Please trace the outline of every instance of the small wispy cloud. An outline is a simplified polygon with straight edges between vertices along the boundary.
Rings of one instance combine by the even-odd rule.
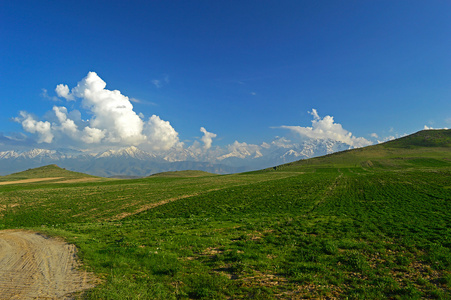
[[[142,103],[142,101],[138,99],[134,98],[130,98],[130,101],[134,103]]]
[[[160,80],[156,79],[155,79],[151,81],[153,85],[157,88],[161,88],[162,86],[162,84]]]
[[[435,128],[430,126],[424,125],[423,129],[426,130],[442,129],[447,129],[445,130],[449,129],[447,127],[439,128]]]
[[[129,98],[130,102],[138,104],[149,105],[154,106],[158,106],[158,104],[157,103],[145,100],[143,100],[135,98]]]
[[[155,79],[151,80],[151,82],[156,88],[160,88],[164,86],[165,85],[169,84],[170,80],[168,75],[166,75],[161,79]]]
[[[47,89],[43,88],[41,90],[41,94],[39,95],[44,98],[52,101],[59,102],[61,101],[58,97],[54,96],[49,96]]]

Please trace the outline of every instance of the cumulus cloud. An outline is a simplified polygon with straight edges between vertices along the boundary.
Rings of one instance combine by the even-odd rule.
[[[60,97],[64,98],[69,101],[74,100],[75,100],[74,96],[70,94],[70,91],[68,86],[63,84],[59,84],[55,89],[56,94],[57,92],[58,97]]]
[[[334,122],[334,118],[328,115],[323,118],[320,117],[316,109],[312,109],[310,113],[313,117],[312,123],[312,127],[290,126],[280,126],[279,128],[289,129],[293,132],[298,134],[303,137],[314,139],[329,139],[335,141],[341,142],[349,145],[352,147],[360,147],[367,146],[373,144],[368,140],[361,137],[356,137],[352,135],[352,133],[344,129],[341,124]]]
[[[90,72],[87,77],[82,80],[78,84],[72,91],[73,94],[82,99],[82,106],[92,112],[93,116],[90,121],[90,127],[105,131],[105,138],[108,142],[117,143],[125,143],[135,145],[142,143],[145,139],[142,133],[144,122],[133,110],[133,106],[127,96],[122,95],[120,91],[116,90],[112,90],[105,89],[106,84],[95,72]]]
[[[35,120],[33,116],[25,111],[21,111],[20,116],[14,119],[17,122],[21,123],[24,130],[30,133],[36,133],[38,136],[38,143],[51,143],[54,137],[54,136],[51,130],[51,123],[47,121],[44,122]]]
[[[217,134],[212,133],[207,131],[203,126],[202,128],[201,126],[200,131],[204,133],[204,134],[201,139],[204,144],[204,149],[207,150],[211,148],[212,143],[212,139],[218,136],[217,135]]]
[[[64,107],[59,107],[55,106],[54,105],[53,110],[60,124],[60,127],[59,127],[62,132],[66,133],[71,136],[74,137],[76,136],[78,131],[78,127],[73,120],[69,119],[67,115],[67,109]]]
[[[134,145],[147,144],[148,148],[155,150],[165,150],[179,143],[178,134],[169,122],[165,121],[154,115],[146,122],[143,121],[144,115],[136,113],[133,109],[132,100],[117,90],[106,90],[106,83],[94,72],[90,72],[71,91],[67,85],[58,84],[55,90],[58,96],[69,101],[74,101],[81,98],[81,105],[91,117],[87,120],[82,121],[80,112],[76,110],[69,112],[65,106],[53,106],[54,122],[36,120],[26,112],[22,112],[16,121],[21,123],[26,132],[37,134],[39,142],[51,143],[55,137],[69,138],[76,142],[83,142],[89,144],[101,143],[121,145]]]
[[[158,151],[167,150],[174,146],[180,144],[178,134],[168,121],[161,120],[157,115],[152,115],[146,124],[145,128],[145,132],[148,138],[153,149]]]
[[[105,131],[97,128],[92,128],[88,126],[83,129],[83,135],[81,136],[81,140],[86,143],[89,144],[100,143],[105,136]]]

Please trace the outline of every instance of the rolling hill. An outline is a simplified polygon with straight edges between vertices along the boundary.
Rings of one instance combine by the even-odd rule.
[[[85,267],[102,278],[102,283],[84,295],[88,299],[304,299],[308,298],[391,299],[418,299],[422,298],[449,299],[451,295],[451,130],[421,131],[421,132],[379,145],[345,151],[253,172],[226,175],[206,176],[199,172],[172,173],[137,179],[93,181],[37,182],[2,186],[0,192],[0,229],[17,228],[32,229],[62,237],[77,246]],[[57,177],[67,171],[50,166],[40,170],[30,170],[13,178]]]

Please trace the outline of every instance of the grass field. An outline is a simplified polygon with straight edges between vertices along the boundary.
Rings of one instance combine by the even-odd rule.
[[[141,179],[111,180],[71,172],[51,166],[0,177],[0,183],[35,178],[59,178],[49,180],[0,186],[0,229],[25,228],[60,236],[77,245],[84,267],[98,275],[102,283],[81,297],[89,299],[289,299],[322,298],[377,299],[451,299],[451,130],[419,132],[415,135],[380,145],[338,153],[255,172],[227,175],[215,175],[199,172],[175,172]]]

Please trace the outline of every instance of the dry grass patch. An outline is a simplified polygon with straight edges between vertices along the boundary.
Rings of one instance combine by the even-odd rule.
[[[25,183],[32,183],[36,182],[45,181],[55,180],[63,178],[64,177],[50,177],[48,178],[35,178],[19,180],[12,181],[8,181],[0,182],[0,185],[20,184]]]

